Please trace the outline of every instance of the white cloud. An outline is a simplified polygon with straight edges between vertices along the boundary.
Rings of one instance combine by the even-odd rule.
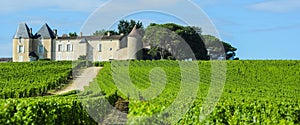
[[[273,1],[269,1],[257,3],[249,6],[251,9],[263,11],[276,12],[286,12],[293,11],[299,9],[300,9],[300,1],[298,0],[271,0]]]
[[[18,12],[32,9],[33,8],[40,8],[38,9],[45,7],[45,9],[47,9],[52,8],[49,10],[62,11],[76,11],[91,12],[97,8],[100,5],[104,3],[104,0],[75,0],[77,1],[71,0],[1,0],[0,3],[0,13],[2,14],[6,14]]]

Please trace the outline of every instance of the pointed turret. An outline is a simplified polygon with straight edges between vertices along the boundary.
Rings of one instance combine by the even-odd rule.
[[[137,25],[135,25],[132,30],[129,34],[128,37],[140,37],[141,36],[137,29]]]
[[[38,37],[42,37],[44,39],[54,39],[55,38],[55,34],[54,33],[48,25],[47,23],[45,24],[41,27],[41,28],[36,34],[35,36],[38,38]]]
[[[55,59],[55,50],[56,52],[55,45],[55,40],[56,36],[52,29],[49,27],[47,23],[45,23],[35,35],[35,39],[34,43],[33,48],[37,55],[38,55],[39,59]]]
[[[128,43],[127,48],[128,46],[128,51],[127,55],[128,59],[142,59],[143,54],[142,52],[143,46],[141,34],[139,32],[136,25],[134,27],[128,36]]]
[[[25,62],[30,61],[29,56],[28,57],[30,51],[31,52],[33,47],[32,42],[33,40],[32,29],[28,27],[26,23],[20,23],[12,41],[13,43],[13,62]]]
[[[17,30],[16,34],[14,35],[14,39],[17,39],[22,38],[27,39],[32,38],[31,30],[29,29],[26,23],[20,23]]]

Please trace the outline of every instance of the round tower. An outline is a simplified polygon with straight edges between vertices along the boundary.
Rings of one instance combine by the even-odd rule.
[[[127,43],[128,50],[127,55],[127,59],[142,59],[143,57],[143,53],[142,49],[143,49],[142,37],[140,33],[138,31],[136,25],[134,27],[128,36],[128,45]]]

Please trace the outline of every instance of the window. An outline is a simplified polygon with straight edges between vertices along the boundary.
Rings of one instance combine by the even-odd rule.
[[[19,62],[23,62],[23,56],[19,56]]]
[[[98,56],[98,61],[102,61],[102,57],[100,56]]]
[[[62,56],[60,55],[58,55],[57,60],[62,60]]]
[[[44,46],[43,45],[39,45],[38,48],[38,53],[44,53]]]
[[[58,52],[62,52],[63,51],[62,44],[59,44],[58,47]]]
[[[24,47],[23,45],[19,45],[18,48],[18,53],[24,53],[25,52]]]
[[[69,52],[74,51],[72,49],[72,45],[71,44],[67,44],[67,51]]]
[[[98,51],[101,52],[102,50],[102,45],[100,43],[98,46]]]

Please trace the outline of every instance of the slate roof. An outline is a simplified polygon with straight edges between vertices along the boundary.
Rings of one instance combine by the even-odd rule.
[[[87,43],[87,42],[86,38],[82,38],[79,43]]]
[[[29,39],[27,38],[32,38],[33,36],[34,35],[30,34],[30,30],[27,25],[26,23],[20,23],[18,27],[17,31],[14,36],[15,39],[22,38]]]
[[[14,34],[14,38],[18,39],[18,38],[22,37],[23,38],[31,38],[35,39],[39,38],[48,39],[55,39],[56,37],[55,33],[53,31],[48,25],[46,22],[35,35],[32,34],[26,23],[21,23],[19,26],[17,31],[15,35]],[[114,35],[106,36],[108,35],[105,35],[101,36],[87,36],[69,37],[59,37],[56,39],[61,40],[65,40],[80,39],[80,43],[84,43],[88,41],[95,40],[93,41],[100,40],[121,40],[126,36],[122,35]]]
[[[43,25],[40,30],[36,33],[35,37],[38,38],[40,37],[46,39],[50,39],[50,38],[54,39],[55,37],[54,33],[48,25],[47,23]]]

